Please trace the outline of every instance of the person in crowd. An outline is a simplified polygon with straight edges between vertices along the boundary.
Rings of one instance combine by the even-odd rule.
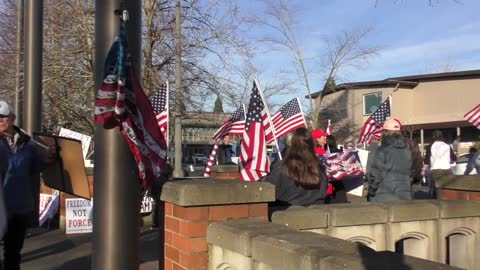
[[[39,183],[34,182],[39,179],[33,176],[39,174],[55,156],[56,150],[53,146],[47,150],[37,148],[29,136],[21,129],[13,125],[16,117],[10,105],[4,101],[0,101],[0,151],[4,153],[7,157],[7,167],[4,171],[3,185],[3,191],[7,214],[7,230],[3,237],[4,245],[4,268],[10,270],[15,270],[20,269],[21,253],[27,228],[30,222],[38,221],[38,211],[36,211],[39,201],[34,199],[39,192]]]
[[[262,181],[268,182],[275,185],[275,191],[276,201],[273,207],[292,206],[307,206],[317,204],[323,204],[325,199],[326,194],[327,182],[326,169],[324,165],[320,163],[314,150],[314,144],[311,136],[309,132],[306,128],[299,128],[293,132],[290,144],[284,157],[279,163]]]
[[[450,164],[456,161],[457,157],[453,150],[449,145],[444,142],[444,136],[441,130],[435,130],[432,135],[433,135],[434,142],[426,149],[426,153],[424,159],[424,167],[421,175],[426,175],[427,170],[430,170],[430,175],[431,175],[429,184],[430,188],[430,194],[431,198],[436,199],[437,195],[435,181],[445,176],[453,175]]]
[[[148,195],[153,199],[152,211],[151,216],[152,214],[152,223],[151,228],[156,229],[160,228],[163,223],[160,219],[160,214],[163,214],[164,205],[160,198],[163,186],[166,182],[172,178],[173,169],[169,162],[166,162],[161,170],[160,175],[151,185],[148,191]]]
[[[420,183],[422,179],[423,162],[423,158],[421,154],[420,149],[417,143],[412,139],[410,137],[407,131],[403,130],[402,129],[402,134],[403,134],[409,150],[410,150],[412,161],[411,176],[413,180],[413,183]]]
[[[341,152],[341,151],[338,147],[336,140],[337,139],[333,136],[335,135],[327,135],[326,138],[326,143],[324,147],[327,153],[336,153]]]
[[[480,175],[480,153],[475,147],[471,147],[469,150],[470,157],[469,158],[466,169],[464,173],[464,175],[469,175],[475,167],[475,169],[477,174]]]
[[[322,130],[318,129],[312,131],[311,136],[313,138],[315,147],[315,153],[320,156],[326,154],[325,146],[327,143],[327,138],[326,140],[327,134],[327,133]]]
[[[232,145],[230,144],[231,138],[228,134],[223,137],[223,142],[218,147],[216,156],[218,165],[229,165],[234,164],[236,163],[232,162],[232,158],[234,155],[234,153]]]
[[[378,202],[405,200],[412,200],[411,187],[411,169],[412,163],[410,151],[404,137],[401,132],[401,124],[399,120],[394,119],[390,119],[384,122],[381,140],[381,144],[377,149],[374,156],[370,171],[368,173],[368,188],[367,201]]]

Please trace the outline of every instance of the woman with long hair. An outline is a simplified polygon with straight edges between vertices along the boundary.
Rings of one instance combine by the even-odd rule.
[[[306,206],[316,204],[323,204],[326,195],[327,181],[326,170],[325,166],[320,163],[314,150],[314,143],[310,133],[306,128],[300,128],[294,131],[286,155],[282,160],[263,181],[271,183],[275,185],[276,197],[276,205],[287,205]]]

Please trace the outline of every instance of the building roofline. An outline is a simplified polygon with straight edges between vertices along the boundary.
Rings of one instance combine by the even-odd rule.
[[[370,81],[357,82],[345,83],[335,86],[333,90],[337,91],[349,89],[370,88],[383,87],[387,86],[391,86],[395,87],[399,83],[400,83],[399,87],[412,89],[416,87],[419,81],[450,78],[456,78],[476,76],[480,76],[480,70],[465,70],[467,71],[448,72],[406,76],[397,77],[393,77],[382,80]],[[312,98],[317,98],[322,91],[319,91],[311,94]],[[310,98],[306,94],[305,98]]]

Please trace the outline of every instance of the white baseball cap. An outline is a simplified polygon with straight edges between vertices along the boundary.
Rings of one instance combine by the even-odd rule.
[[[0,101],[0,115],[9,116],[11,114],[13,114],[13,110],[10,104],[9,104],[5,101]]]

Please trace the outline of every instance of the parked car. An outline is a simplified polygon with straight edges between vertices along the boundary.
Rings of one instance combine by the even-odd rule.
[[[452,172],[456,175],[464,175],[468,162],[469,158],[470,158],[470,154],[462,154],[464,155],[460,155],[455,165],[453,166],[452,167]],[[476,175],[477,173],[475,169],[473,169],[470,173],[470,175]]]
[[[193,153],[192,158],[193,162],[196,164],[201,163],[199,164],[204,164],[208,161],[208,157],[204,154],[198,153],[194,154]]]

